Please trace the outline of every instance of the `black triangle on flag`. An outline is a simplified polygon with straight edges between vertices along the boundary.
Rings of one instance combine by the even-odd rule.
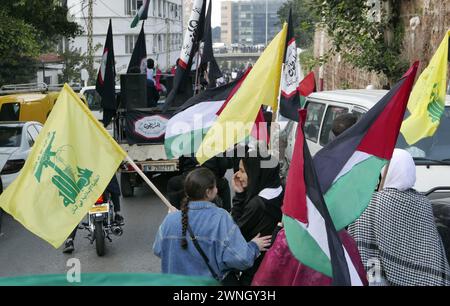
[[[115,76],[116,78],[114,55],[113,41],[112,28],[112,23],[110,18],[109,25],[106,40],[104,47],[102,59],[100,67],[98,72],[96,84],[96,90],[102,98],[101,103],[103,110],[117,110],[117,102],[115,96]]]
[[[141,73],[146,74],[146,62],[147,58],[146,43],[144,29],[144,23],[143,21],[142,26],[138,38],[135,44],[131,58],[128,66],[127,73],[129,73],[137,68],[139,68],[141,72]]]

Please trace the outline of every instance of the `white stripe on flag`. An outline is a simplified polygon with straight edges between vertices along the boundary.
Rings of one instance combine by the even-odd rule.
[[[360,151],[355,151],[339,173],[335,178],[333,182],[334,183],[342,176],[351,171],[352,168],[356,165],[364,161],[373,156],[373,155]]]
[[[203,129],[211,127],[217,119],[217,115],[216,114],[222,106],[225,101],[206,102],[203,102],[196,104],[181,112],[176,115],[170,119],[167,125],[165,137],[166,139],[182,134],[188,133],[194,130],[199,129]]]
[[[328,239],[326,229],[325,221],[308,196],[307,197],[307,201],[308,225],[296,220],[311,236],[315,240],[326,256],[330,259],[330,253],[328,243]],[[355,267],[348,254],[344,246],[343,247],[347,264],[348,265],[351,282],[352,285],[357,286],[361,286],[362,282],[357,272]]]

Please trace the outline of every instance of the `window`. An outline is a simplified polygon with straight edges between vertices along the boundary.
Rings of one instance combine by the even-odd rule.
[[[0,147],[20,147],[21,140],[22,134],[22,128],[20,127],[4,125],[0,127]]]
[[[0,121],[19,121],[20,108],[20,104],[18,103],[6,103],[1,106],[0,111]]]
[[[138,36],[139,35],[125,35],[125,53],[128,54],[132,54],[134,47],[135,44],[137,40]]]
[[[304,129],[306,138],[314,142],[317,142],[318,138],[319,131],[323,115],[325,108],[325,104],[319,103],[312,102],[308,103],[306,108],[307,110],[307,116]]]
[[[94,88],[91,90],[87,90],[84,92],[84,96],[85,96],[90,110],[100,110],[101,108],[101,97]]]
[[[320,139],[320,143],[323,147],[324,146],[329,143],[329,142],[335,138],[335,136],[332,131],[332,125],[335,118],[342,114],[347,113],[348,113],[348,109],[343,107],[333,106],[329,106],[326,112],[324,122],[322,126]]]
[[[34,144],[38,135],[38,133],[36,129],[35,129],[33,125],[32,125],[28,127],[27,132],[27,139],[30,147],[32,147]]]
[[[152,53],[156,53],[157,43],[157,39],[156,35],[151,35],[153,36],[152,49]]]
[[[129,16],[135,16],[140,7],[143,5],[143,0],[126,0],[125,5],[125,14]]]
[[[358,122],[360,119],[366,112],[365,110],[355,107],[354,109],[353,107],[352,113],[356,115],[357,117]]]

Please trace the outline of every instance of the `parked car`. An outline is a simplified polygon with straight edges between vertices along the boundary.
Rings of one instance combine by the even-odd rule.
[[[313,93],[306,98],[307,117],[304,129],[306,140],[313,156],[324,146],[332,140],[331,129],[334,118],[341,114],[350,112],[356,114],[358,119],[379,101],[387,92],[386,90],[355,90],[341,90],[317,92]],[[426,138],[411,146],[408,145],[400,133],[396,147],[404,149],[411,153],[415,161],[417,173],[417,180],[414,188],[421,192],[426,193],[437,187],[450,186],[450,95],[446,95],[446,107],[439,126],[434,135]],[[286,157],[290,161],[293,151],[297,127],[297,123],[291,123],[286,127],[289,128],[288,135],[288,144],[286,150]],[[446,194],[445,190],[442,189],[432,194],[434,198]]]
[[[58,93],[56,92],[49,92],[46,84],[42,83],[43,84],[29,84],[5,85],[0,88],[0,121],[36,121],[44,124],[48,117],[57,99]]]
[[[0,176],[3,184],[3,188],[6,189],[18,175],[24,164],[38,135],[43,127],[41,123],[32,121],[26,122],[6,122],[0,121]]]
[[[80,95],[84,98],[87,105],[93,114],[95,118],[101,122],[103,122],[103,109],[101,105],[101,97],[96,90],[96,86],[86,86],[88,87],[83,87],[80,91]],[[112,124],[112,123],[107,127],[106,128],[110,135],[113,135]],[[116,98],[120,91],[120,86],[115,86],[116,94]]]

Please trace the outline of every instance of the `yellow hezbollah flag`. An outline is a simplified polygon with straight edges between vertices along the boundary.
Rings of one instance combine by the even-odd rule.
[[[411,145],[423,138],[433,135],[438,126],[445,107],[447,69],[449,54],[449,41],[450,29],[446,34],[440,45],[431,60],[428,66],[422,73],[418,79],[411,93],[408,103],[408,109],[411,114],[402,124],[401,131],[407,143]]]
[[[45,125],[41,131],[24,166],[19,175],[0,197],[0,206],[28,229],[57,248],[61,245],[86,214],[106,187],[126,154],[95,118],[70,87],[66,84],[61,92],[55,105]]]
[[[267,47],[245,79],[239,89],[230,100],[214,124],[208,131],[196,154],[197,161],[201,164],[212,157],[227,150],[250,135],[254,122],[262,104],[272,107],[273,111],[276,111],[278,98],[281,74],[287,29],[286,22],[282,29]]]

